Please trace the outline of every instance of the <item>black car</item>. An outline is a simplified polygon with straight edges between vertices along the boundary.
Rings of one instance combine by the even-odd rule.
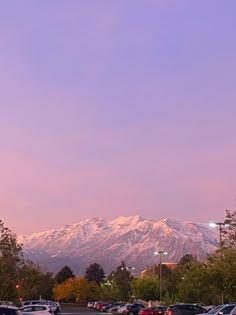
[[[207,313],[207,310],[199,305],[195,304],[173,304],[168,307],[166,311],[166,315],[192,315],[204,313]]]
[[[125,315],[137,315],[140,310],[144,308],[144,306],[140,304],[131,304],[127,306],[126,310],[124,310],[122,314]]]
[[[22,315],[22,312],[17,308],[12,306],[4,305],[0,305],[0,315]]]

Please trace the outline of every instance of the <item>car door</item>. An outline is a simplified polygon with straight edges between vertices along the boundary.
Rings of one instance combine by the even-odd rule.
[[[25,315],[33,315],[33,311],[32,306],[28,305],[30,306],[28,306],[21,308],[22,314]]]
[[[46,313],[47,311],[47,307],[42,305],[36,305],[34,306],[33,307],[33,311],[35,315],[42,315]]]

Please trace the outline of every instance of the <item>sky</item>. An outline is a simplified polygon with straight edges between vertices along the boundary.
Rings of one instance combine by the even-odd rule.
[[[235,209],[236,201],[236,88],[236,36],[235,1],[163,0],[81,0],[21,1],[13,0],[0,2],[0,219],[15,233],[28,235],[32,233],[60,227],[94,217],[102,217],[109,220],[121,216],[140,215],[145,218],[157,220],[168,217],[183,221],[206,222],[224,220],[225,209]]]

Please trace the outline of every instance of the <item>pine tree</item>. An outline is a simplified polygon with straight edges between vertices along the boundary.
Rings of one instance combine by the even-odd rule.
[[[87,280],[90,281],[94,281],[99,285],[104,281],[105,277],[105,273],[103,269],[100,264],[96,263],[94,263],[89,266],[89,267],[86,268],[85,275],[84,275]]]
[[[65,265],[55,276],[55,279],[56,283],[60,284],[67,280],[68,279],[73,278],[76,276],[73,273],[73,272],[69,266]]]

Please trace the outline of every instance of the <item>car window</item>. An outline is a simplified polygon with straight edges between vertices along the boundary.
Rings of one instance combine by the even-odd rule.
[[[223,314],[228,314],[232,311],[230,310],[234,310],[232,309],[236,306],[235,305],[232,305],[224,307],[221,311]]]
[[[189,310],[192,308],[189,308],[189,305],[175,305],[175,308],[178,310]]]
[[[30,305],[30,301],[27,301],[22,304],[24,305]]]
[[[209,314],[214,314],[222,308],[222,305],[218,305],[220,306],[217,306],[212,309],[207,313]]]
[[[42,311],[46,309],[46,307],[42,306],[34,306],[33,309],[33,311]]]
[[[22,308],[22,311],[25,312],[32,312],[32,306],[29,306]]]

